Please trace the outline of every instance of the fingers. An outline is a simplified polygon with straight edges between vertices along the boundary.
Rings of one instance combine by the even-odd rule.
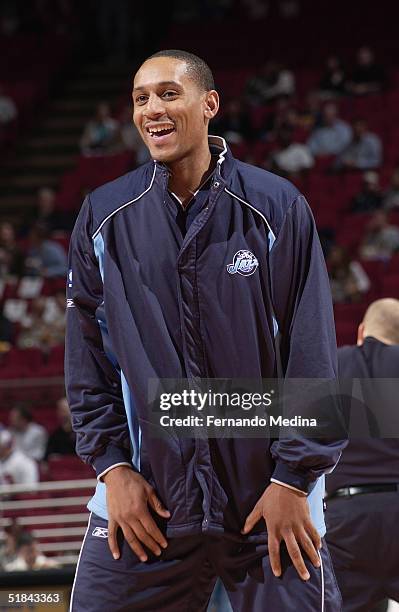
[[[147,532],[143,525],[140,521],[135,521],[133,526],[135,534],[140,541],[150,550],[156,555],[159,556],[161,553],[161,549],[159,545],[148,531]]]
[[[111,518],[108,522],[108,542],[111,553],[114,559],[119,559],[120,555],[119,549],[117,541],[117,534],[118,524],[114,521]]]
[[[135,534],[128,524],[124,524],[122,528],[124,536],[128,544],[132,550],[138,557],[142,562],[147,561],[148,557]]]
[[[280,546],[280,542],[278,538],[269,534],[268,537],[268,544],[269,558],[271,567],[273,574],[277,577],[281,577],[281,569]]]
[[[320,567],[320,561],[317,549],[314,544],[312,540],[307,533],[303,529],[303,531],[299,538],[301,547],[307,555],[312,563],[316,568]]]
[[[262,515],[258,506],[255,506],[251,513],[248,516],[245,523],[243,528],[240,533],[246,534],[250,532],[258,521],[262,518]]]
[[[156,513],[165,518],[169,518],[170,517],[170,513],[162,504],[155,493],[156,492],[152,490],[149,494],[148,497],[148,501],[149,505],[153,508]]]
[[[292,531],[287,535],[283,536],[286,544],[289,555],[300,577],[304,580],[310,580],[310,575],[305,564],[298,544],[295,536]]]
[[[312,522],[308,522],[310,523],[305,527],[308,534],[308,535],[312,541],[314,546],[315,546],[316,550],[320,550],[322,547],[322,543],[321,538],[317,530],[314,526]]]
[[[139,519],[142,525],[146,531],[162,548],[166,548],[168,544],[167,541],[162,533],[159,529],[152,517],[147,515]]]

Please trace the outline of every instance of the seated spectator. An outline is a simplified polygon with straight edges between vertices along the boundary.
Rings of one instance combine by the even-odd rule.
[[[21,451],[15,447],[14,439],[10,431],[3,428],[0,431],[0,484],[24,484],[28,485],[37,483],[39,479],[38,467],[36,462]]]
[[[336,245],[331,248],[327,261],[328,270],[329,270],[330,283],[333,301],[336,303],[350,303],[360,301],[362,297],[370,288],[370,281],[366,273],[360,263],[351,259],[347,251],[341,246]]]
[[[15,561],[17,557],[17,541],[23,531],[23,529],[14,519],[11,525],[4,527],[4,538],[0,548],[0,569],[5,571],[5,566]]]
[[[378,210],[370,220],[366,230],[366,234],[359,250],[360,255],[363,259],[374,260],[388,260],[395,252],[399,250],[399,227],[389,224],[387,214],[384,210]]]
[[[38,461],[42,459],[44,455],[46,447],[48,435],[44,427],[33,421],[33,415],[25,406],[17,405],[11,409],[9,416],[9,427],[14,439],[15,447],[23,452],[28,456]]]
[[[27,571],[54,568],[59,567],[56,561],[43,555],[39,550],[37,542],[33,535],[29,532],[23,532],[19,537],[16,544],[17,556],[15,560],[5,565],[5,571]]]
[[[72,229],[73,217],[70,213],[66,214],[56,208],[56,192],[51,188],[47,187],[43,187],[38,190],[37,195],[35,217],[35,221],[46,225],[50,233],[56,230],[65,230],[69,231]]]
[[[375,134],[368,131],[367,124],[364,120],[358,119],[353,124],[353,139],[337,158],[334,167],[340,170],[365,170],[379,168],[382,162],[382,144],[380,138]]]
[[[292,130],[281,130],[279,137],[279,147],[278,151],[273,153],[271,157],[271,162],[276,172],[288,176],[294,176],[311,168],[314,164],[314,159],[309,149],[305,144],[294,142],[292,141]]]
[[[21,276],[23,269],[23,255],[16,242],[14,226],[8,222],[2,222],[0,225],[0,278],[5,278],[8,276]]]
[[[60,424],[59,427],[52,432],[49,437],[44,458],[45,460],[55,455],[75,455],[76,434],[72,429],[70,410],[66,398],[61,398],[57,403],[57,417]]]
[[[356,213],[365,213],[374,211],[382,206],[383,197],[381,192],[378,173],[374,171],[368,171],[363,174],[363,185],[361,190],[353,199],[351,212]]]
[[[346,88],[346,77],[344,69],[340,60],[337,56],[333,55],[328,57],[325,70],[319,84],[319,91],[323,98],[344,95]]]
[[[249,80],[246,86],[246,97],[251,104],[259,106],[272,101],[281,97],[287,97],[292,96],[295,92],[295,79],[292,72],[284,68],[274,61],[269,61],[262,66],[256,75]]]
[[[123,110],[119,118],[119,133],[122,144],[122,148],[134,153],[137,165],[141,165],[149,161],[150,157],[149,152],[132,120],[132,111],[131,106],[126,106]]]
[[[81,140],[81,150],[84,155],[105,155],[114,153],[118,148],[118,134],[119,126],[117,121],[111,117],[111,112],[109,104],[103,102],[98,105],[94,118],[88,122],[84,130]]]
[[[16,119],[18,115],[18,111],[16,106],[12,98],[5,94],[4,90],[0,85],[0,127],[6,125],[10,123]]]
[[[352,130],[349,124],[338,117],[338,110],[336,104],[332,103],[327,103],[324,108],[322,115],[322,125],[315,128],[307,142],[308,147],[314,156],[319,156],[338,155],[348,146],[352,138]]]
[[[399,210],[399,168],[396,168],[391,178],[390,186],[384,196],[383,202],[383,206],[385,210],[389,211],[390,210]]]
[[[14,337],[15,330],[14,325],[7,317],[4,313],[4,303],[0,305],[0,353],[8,351],[11,347]]]
[[[34,347],[39,348],[44,351],[48,350],[63,343],[65,335],[65,298],[63,294],[58,294],[57,299],[51,298],[40,297],[33,300],[31,306],[30,311],[22,320],[20,324],[21,328],[17,341],[18,348],[30,348]]]
[[[364,46],[359,49],[357,53],[357,58],[355,67],[348,81],[347,86],[348,91],[352,94],[359,95],[363,95],[382,91],[386,84],[386,75],[383,66],[376,63],[374,53],[370,47]]]
[[[301,111],[299,117],[299,125],[303,128],[310,131],[317,128],[322,126],[323,117],[322,116],[322,101],[319,92],[314,90],[307,92],[305,106]]]
[[[238,144],[244,141],[252,140],[253,133],[251,124],[249,114],[245,109],[240,99],[232,99],[227,103],[225,111],[219,120],[215,118],[213,125],[214,131],[225,138],[230,144]]]
[[[281,98],[275,102],[274,108],[266,117],[262,125],[259,130],[260,138],[265,140],[272,141],[276,138],[281,131],[287,129],[294,131],[298,124],[298,117],[297,112],[290,102],[287,98]]]
[[[30,245],[25,262],[25,269],[24,273],[28,276],[41,276],[49,278],[62,276],[66,276],[67,268],[67,256],[62,246],[48,238],[48,230],[47,226],[37,221],[32,227],[29,236]]]

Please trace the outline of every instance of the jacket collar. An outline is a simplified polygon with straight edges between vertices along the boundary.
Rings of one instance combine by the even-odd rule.
[[[208,137],[209,147],[212,155],[217,155],[218,157],[217,163],[215,171],[219,178],[225,182],[227,182],[233,168],[235,160],[224,138],[219,136],[209,135]],[[169,171],[167,167],[164,163],[154,160],[157,172],[157,174],[163,176],[166,185],[166,180],[169,176]]]

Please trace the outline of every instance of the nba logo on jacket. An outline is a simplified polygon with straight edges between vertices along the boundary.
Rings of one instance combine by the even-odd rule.
[[[235,274],[237,273],[244,276],[248,276],[254,273],[258,267],[259,263],[255,255],[251,251],[247,250],[240,250],[234,255],[233,262],[227,266],[227,270],[229,274]]]

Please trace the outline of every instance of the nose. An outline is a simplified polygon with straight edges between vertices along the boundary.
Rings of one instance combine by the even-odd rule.
[[[157,118],[165,114],[165,106],[163,100],[159,96],[155,94],[151,94],[147,102],[145,109],[145,115],[149,118]]]

